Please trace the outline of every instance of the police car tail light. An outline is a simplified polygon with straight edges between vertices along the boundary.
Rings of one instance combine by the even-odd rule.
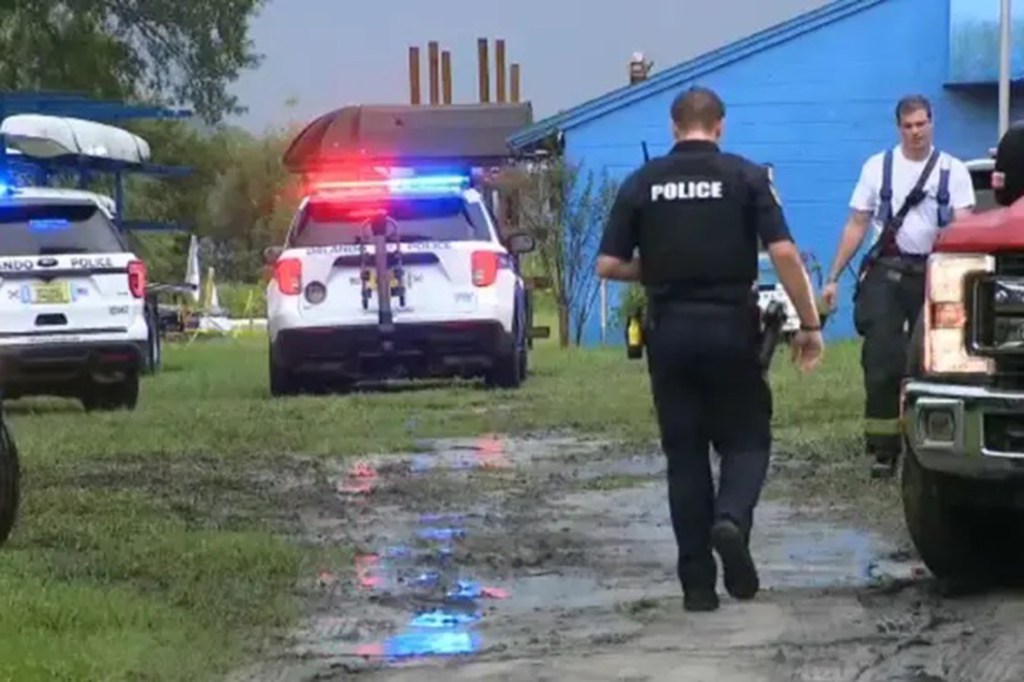
[[[285,295],[299,295],[302,289],[302,264],[299,259],[291,258],[284,258],[275,262],[273,276],[280,292]]]
[[[147,272],[145,264],[141,261],[137,260],[133,260],[128,265],[127,269],[129,289],[132,296],[136,298],[143,298],[145,294],[147,283]]]
[[[491,251],[474,251],[471,256],[471,267],[473,284],[478,287],[488,287],[495,283],[499,267],[499,254]]]
[[[926,303],[924,311],[924,371],[931,373],[991,373],[994,368],[993,359],[969,355],[966,344],[966,303],[968,292],[965,279],[972,273],[994,272],[995,262],[993,256],[981,254],[935,253],[929,258],[926,275]]]

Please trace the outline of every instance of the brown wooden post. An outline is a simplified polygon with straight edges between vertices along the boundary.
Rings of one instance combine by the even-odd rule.
[[[498,39],[495,43],[495,69],[496,103],[506,103],[506,48],[504,39]]]
[[[430,103],[433,106],[438,105],[440,100],[439,87],[439,47],[437,41],[428,41],[428,48],[429,89]]]
[[[480,103],[490,103],[489,78],[488,38],[478,38],[478,45],[479,90],[479,99]]]
[[[442,91],[442,99],[444,105],[452,105],[452,85],[451,58],[450,51],[444,50],[441,54],[441,69]]]
[[[513,103],[520,103],[520,98],[521,78],[520,67],[519,63],[512,63],[510,69],[510,101]]]
[[[409,46],[409,69],[410,103],[413,105],[421,105],[420,61],[420,48],[416,46]]]

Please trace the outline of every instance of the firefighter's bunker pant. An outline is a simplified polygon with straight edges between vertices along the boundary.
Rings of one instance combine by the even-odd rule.
[[[863,338],[861,362],[866,396],[864,411],[865,451],[879,464],[894,464],[901,447],[898,425],[900,383],[906,372],[908,343],[924,303],[926,258],[921,256],[887,256],[878,259],[870,265],[859,285],[854,304],[854,323],[857,331]]]

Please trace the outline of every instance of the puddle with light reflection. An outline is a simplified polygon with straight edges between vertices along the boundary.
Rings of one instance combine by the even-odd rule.
[[[344,598],[345,617],[325,617],[303,653],[327,658],[360,659],[397,667],[422,658],[474,655],[513,650],[525,655],[574,642],[585,644],[633,637],[641,626],[620,605],[638,600],[679,598],[674,568],[676,550],[665,503],[663,458],[657,452],[646,455],[610,454],[578,441],[520,441],[491,438],[440,442],[433,453],[359,461],[342,474],[335,488],[347,504],[359,504],[359,517],[343,530],[347,538],[368,552],[355,558],[354,582],[360,596]],[[878,580],[911,578],[917,565],[883,558],[894,549],[870,533],[797,517],[790,507],[766,501],[759,506],[753,546],[765,591],[798,590],[865,585]],[[481,476],[508,476],[514,485],[478,488]],[[593,488],[590,482],[605,477],[608,486]],[[435,500],[422,491],[439,491]]]
[[[400,631],[382,640],[357,645],[355,653],[360,656],[394,661],[412,657],[461,655],[476,653],[481,647],[481,635],[473,628],[483,617],[483,602],[508,599],[508,591],[501,586],[483,584],[471,573],[454,563],[452,542],[466,538],[465,514],[431,513],[420,515],[406,538],[396,538],[404,543],[381,548],[380,553],[355,557],[357,583],[366,590],[387,594],[420,607],[410,611]],[[470,447],[454,448],[447,457],[435,455],[414,455],[407,462],[410,475],[436,472],[440,466],[449,472],[468,471],[474,469],[509,469],[511,465],[505,455],[502,440],[483,436]],[[363,461],[355,463],[337,487],[339,494],[371,500],[382,478],[373,463]]]

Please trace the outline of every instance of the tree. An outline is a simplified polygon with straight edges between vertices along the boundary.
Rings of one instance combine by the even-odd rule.
[[[153,103],[190,105],[204,122],[216,123],[226,115],[245,111],[236,98],[228,93],[228,87],[243,69],[257,67],[260,57],[252,52],[248,36],[249,22],[266,0],[13,0],[0,0],[0,88],[12,89],[76,90],[92,96],[126,98]]]
[[[300,196],[297,190],[298,179],[289,176],[281,161],[281,157],[294,132],[282,127],[257,138],[236,130],[225,154],[231,161],[217,177],[209,190],[207,201],[210,229],[208,233],[216,247],[214,258],[218,272],[235,281],[257,282],[263,270],[262,252],[269,245],[281,243],[290,220],[296,210]]]
[[[584,326],[596,303],[600,289],[600,282],[595,273],[596,256],[602,228],[615,197],[618,185],[603,172],[598,176],[591,170],[583,171],[581,167],[559,158],[506,172],[498,185],[518,197],[518,228],[532,235],[538,244],[536,252],[544,272],[551,278],[553,293],[559,318],[559,342],[561,347],[580,344]]]

